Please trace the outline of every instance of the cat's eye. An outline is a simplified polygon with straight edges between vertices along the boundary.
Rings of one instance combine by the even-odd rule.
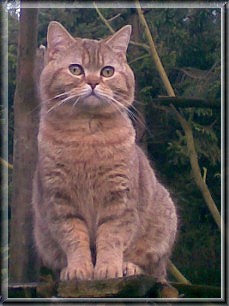
[[[114,72],[114,67],[110,66],[105,66],[101,71],[101,75],[108,78],[109,77],[113,76]]]
[[[81,65],[77,64],[72,64],[69,66],[69,70],[73,75],[77,75],[78,76],[84,73],[83,67]]]

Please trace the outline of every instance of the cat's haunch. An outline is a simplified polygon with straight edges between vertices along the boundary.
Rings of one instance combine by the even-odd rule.
[[[47,42],[48,62],[42,72],[40,81],[41,97],[41,108],[38,141],[38,159],[33,188],[34,234],[38,252],[45,265],[59,272],[61,280],[82,279],[99,279],[120,277],[139,274],[149,274],[154,276],[156,281],[166,282],[166,267],[175,239],[177,227],[176,211],[168,191],[158,182],[147,158],[135,142],[135,132],[128,114],[130,106],[134,98],[134,75],[126,60],[126,53],[131,33],[131,26],[127,25],[108,38],[100,40],[73,38],[59,22],[51,22],[48,29]]]

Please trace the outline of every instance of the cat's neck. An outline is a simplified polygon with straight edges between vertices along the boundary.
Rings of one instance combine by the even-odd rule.
[[[122,139],[129,138],[130,142],[135,142],[135,132],[131,121],[126,113],[117,112],[117,113],[99,115],[93,114],[79,114],[71,117],[65,118],[63,116],[57,117],[59,116],[41,116],[40,125],[40,133],[46,135],[48,134],[52,137],[58,138],[60,137],[64,138],[65,137],[72,140],[81,142],[96,143],[109,143],[116,142]]]
[[[58,129],[65,130],[73,129],[79,130],[82,126],[83,130],[88,126],[89,128],[93,126],[93,124],[99,124],[105,128],[109,129],[121,125],[128,125],[129,127],[130,120],[126,112],[117,111],[112,113],[90,113],[82,112],[71,114],[59,113],[53,114],[49,114],[41,113],[40,120],[44,124],[49,126],[53,126],[55,129],[60,130]]]

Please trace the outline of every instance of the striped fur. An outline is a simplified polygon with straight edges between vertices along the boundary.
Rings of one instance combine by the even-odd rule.
[[[33,204],[35,217],[34,232],[37,249],[44,264],[60,272],[60,278],[64,280],[71,279],[113,278],[142,273],[154,275],[157,281],[166,281],[166,264],[175,239],[177,223],[175,208],[168,192],[157,180],[147,158],[135,142],[135,132],[127,112],[134,98],[134,76],[126,61],[125,54],[130,36],[130,26],[126,26],[112,36],[104,40],[74,39],[58,22],[51,22],[48,32],[48,43],[49,61],[41,74],[41,110],[38,143],[39,154],[33,189]],[[80,64],[85,72],[80,75],[73,75],[69,70],[70,64]],[[109,77],[101,76],[101,69],[105,66],[114,66],[114,74]],[[96,84],[93,95],[91,84]]]

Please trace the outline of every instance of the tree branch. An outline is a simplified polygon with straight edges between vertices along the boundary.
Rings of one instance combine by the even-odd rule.
[[[3,166],[12,170],[13,169],[13,165],[8,162],[2,158],[0,158],[0,161]]]
[[[156,49],[151,33],[141,8],[140,4],[138,0],[136,0],[135,3],[139,17],[141,23],[144,28],[146,35],[147,38],[149,43],[150,49],[149,51],[152,57],[156,67],[158,71],[164,85],[167,91],[169,96],[176,96],[165,71],[162,64],[159,56]]]
[[[169,106],[172,104],[177,107],[182,108],[196,107],[201,108],[207,108],[216,109],[220,110],[220,105],[210,102],[208,103],[206,100],[198,98],[180,97],[159,97],[157,98],[153,98],[152,101],[160,105]]]
[[[9,285],[9,297],[23,297],[23,294],[30,298],[29,294],[35,297],[49,298],[53,296],[57,296],[63,298],[130,298],[159,297],[164,298],[168,297],[173,298],[178,298],[179,294],[176,288],[169,284],[156,283],[154,278],[152,276],[144,275],[139,275],[137,276],[132,276],[112,279],[96,280],[76,280],[60,282],[55,281],[50,277],[45,281],[38,283],[30,283],[20,284],[14,283]]]
[[[191,166],[195,181],[197,186],[201,192],[204,199],[215,221],[219,228],[220,230],[221,228],[221,217],[209,190],[208,187],[204,181],[202,177],[201,172],[198,161],[198,157],[195,148],[194,140],[192,130],[189,124],[183,116],[179,113],[172,103],[170,106],[172,108],[179,120],[185,133],[187,144],[188,152],[190,160]]]
[[[93,2],[93,6],[95,7],[96,11],[103,22],[105,24],[112,34],[116,33],[115,32],[115,31],[109,23],[107,19],[103,16],[101,12],[97,6],[95,2]],[[149,52],[150,48],[149,46],[143,43],[140,43],[130,40],[130,44],[143,48]]]
[[[191,284],[191,282],[184,277],[184,276],[171,261],[172,260],[169,260],[168,265],[168,269],[169,271],[180,283],[185,284]]]
[[[112,34],[116,33],[114,32],[116,31],[112,28],[107,20],[102,14],[95,3],[96,2],[93,2],[94,8],[95,6],[96,11],[103,22],[105,24]]]
[[[145,58],[151,56],[149,54],[145,54],[143,55],[142,55],[130,61],[129,60],[129,65],[130,65],[139,60],[141,60]]]
[[[121,14],[119,12],[118,14],[108,19],[108,22],[110,22],[121,16]]]
[[[198,161],[198,157],[196,152],[194,140],[192,130],[189,124],[185,119],[176,109],[173,104],[170,104],[170,108],[174,111],[185,133],[189,155],[190,162],[196,184],[199,189],[200,190],[205,201],[219,229],[221,229],[221,218],[217,208],[208,188],[208,187],[202,178],[200,169]],[[146,20],[142,12],[139,0],[135,0],[136,7],[139,15],[140,20],[145,30],[146,35],[149,42],[150,48],[150,52],[153,60],[157,68],[163,83],[166,89],[169,96],[171,97],[175,97],[175,94],[170,82],[158,55],[151,33]]]
[[[221,288],[213,286],[193,285],[174,282],[170,283],[171,286],[164,287],[156,285],[153,278],[149,276],[138,276],[136,277],[129,277],[121,279],[117,279],[98,281],[89,281],[67,282],[58,283],[54,281],[35,283],[9,283],[8,294],[9,298],[49,298],[53,297],[96,298],[108,298],[112,296],[114,298],[153,298],[157,297],[166,298],[178,298],[178,293],[186,298],[221,298]]]

